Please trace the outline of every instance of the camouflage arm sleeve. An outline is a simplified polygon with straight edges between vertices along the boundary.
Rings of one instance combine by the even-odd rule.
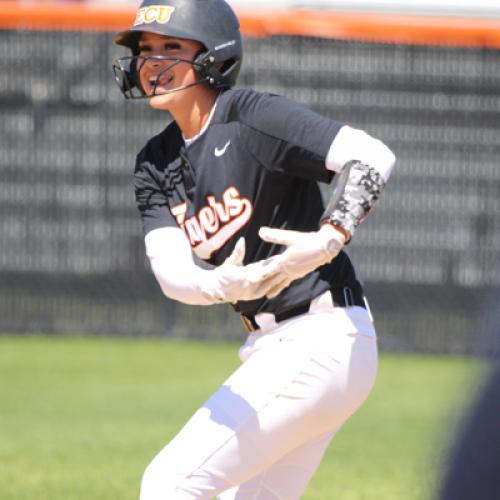
[[[379,172],[372,167],[356,160],[347,163],[340,174],[336,176],[332,184],[333,190],[327,206],[321,218],[320,223],[328,222],[334,225],[339,226],[349,232],[351,237],[356,229],[367,216],[381,193],[385,186],[385,182]]]

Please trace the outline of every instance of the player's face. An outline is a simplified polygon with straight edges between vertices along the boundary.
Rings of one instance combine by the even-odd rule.
[[[153,107],[161,109],[169,109],[174,102],[179,100],[178,94],[182,94],[187,91],[180,91],[165,95],[167,91],[197,82],[199,78],[191,64],[181,62],[176,64],[174,60],[157,60],[151,59],[141,63],[140,73],[140,82],[147,95],[151,95],[150,103]],[[201,44],[196,41],[177,38],[145,32],[141,36],[139,43],[139,56],[161,56],[189,61],[193,61],[195,57],[202,48]],[[189,90],[197,88],[193,87]]]

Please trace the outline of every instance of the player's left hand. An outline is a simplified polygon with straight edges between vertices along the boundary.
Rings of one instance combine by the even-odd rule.
[[[265,227],[260,227],[259,236],[266,242],[287,246],[286,250],[282,254],[272,257],[279,262],[280,273],[286,278],[274,288],[268,291],[266,297],[272,298],[278,295],[281,291],[289,286],[291,282],[308,274],[320,266],[330,262],[342,249],[346,241],[345,235],[339,230],[330,224],[325,224],[316,232],[303,232]]]

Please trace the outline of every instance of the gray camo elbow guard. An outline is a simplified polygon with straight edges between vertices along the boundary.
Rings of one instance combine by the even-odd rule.
[[[356,229],[365,219],[383,190],[385,186],[385,181],[379,172],[372,167],[356,160],[346,163],[341,173],[337,176],[333,183],[333,192],[326,208],[320,220],[320,224],[327,222],[343,228],[349,232],[352,237]]]

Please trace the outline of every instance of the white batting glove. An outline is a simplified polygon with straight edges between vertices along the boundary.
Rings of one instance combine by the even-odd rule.
[[[275,257],[263,260],[243,266],[243,261],[245,254],[245,239],[240,237],[232,253],[221,266],[211,271],[214,280],[209,289],[202,290],[203,297],[213,303],[221,303],[254,300],[265,296],[276,287],[282,285],[286,278],[280,271],[280,266]]]
[[[325,224],[316,232],[303,232],[265,227],[260,228],[259,235],[266,242],[287,246],[283,253],[275,257],[279,264],[280,275],[284,278],[266,293],[267,297],[272,298],[276,296],[292,282],[297,279],[305,276],[320,266],[330,262],[333,258],[337,256],[344,246],[346,239],[345,235],[330,224]]]

